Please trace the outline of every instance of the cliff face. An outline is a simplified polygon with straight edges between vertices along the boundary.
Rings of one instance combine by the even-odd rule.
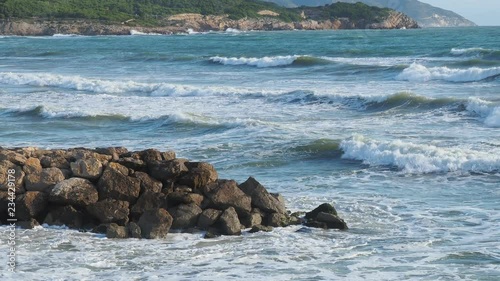
[[[321,6],[338,2],[352,3],[361,2],[365,4],[373,6],[390,8],[401,12],[416,20],[421,27],[446,27],[469,26],[474,26],[476,24],[453,12],[443,9],[415,0],[264,0],[288,7],[311,6]]]
[[[223,16],[205,16],[198,14],[181,14],[169,17],[159,27],[150,27],[130,26],[126,24],[109,24],[95,21],[81,20],[45,21],[41,20],[29,21],[25,20],[11,21],[0,21],[0,34],[9,35],[32,36],[48,36],[56,34],[104,35],[129,35],[134,30],[145,33],[150,33],[167,34],[187,32],[189,30],[200,32],[213,31],[223,31],[230,28],[244,31],[255,30],[292,30],[296,29],[303,30],[348,29],[387,29],[418,28],[418,24],[413,20],[400,12],[393,12],[383,22],[377,23],[362,21],[355,22],[346,18],[329,20],[317,20],[309,19],[298,22],[285,22],[272,17],[268,17],[256,19],[247,19],[233,20]]]

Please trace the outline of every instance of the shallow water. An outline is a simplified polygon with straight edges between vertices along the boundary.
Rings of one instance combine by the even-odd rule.
[[[176,150],[179,156],[214,163],[221,177],[242,181],[253,175],[270,190],[284,195],[291,210],[309,210],[323,202],[332,202],[351,229],[344,232],[289,227],[271,232],[204,240],[201,234],[172,234],[164,241],[127,240],[117,241],[78,231],[44,228],[28,231],[18,230],[18,278],[26,280],[93,280],[97,277],[106,280],[219,280],[223,279],[322,280],[403,280],[496,280],[500,273],[500,208],[498,204],[500,196],[500,29],[482,28],[372,31],[264,32],[198,34],[170,36],[90,37],[0,37],[0,145],[9,147],[31,145],[47,148],[72,147],[125,146],[131,149],[155,148]],[[9,280],[15,277],[2,272],[0,276]],[[0,256],[0,264],[6,264],[6,256]]]

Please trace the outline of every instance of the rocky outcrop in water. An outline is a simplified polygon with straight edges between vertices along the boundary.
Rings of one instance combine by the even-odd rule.
[[[43,223],[50,225],[65,225],[71,228],[90,230],[105,234],[109,238],[164,238],[172,229],[178,231],[206,231],[206,238],[222,235],[239,235],[245,228],[252,231],[271,231],[273,227],[284,227],[295,224],[328,229],[347,229],[346,223],[339,217],[333,206],[325,203],[303,217],[298,214],[290,214],[281,195],[268,192],[264,186],[252,177],[240,184],[232,180],[219,179],[217,171],[210,163],[196,162],[176,157],[174,152],[162,152],[153,149],[131,152],[123,148],[107,148],[91,149],[79,148],[63,150],[47,150],[32,148],[0,149],[0,170],[2,178],[0,185],[0,221],[4,224],[14,222],[21,227],[30,228]],[[7,208],[12,200],[16,205],[15,213]]]
[[[386,19],[381,22],[353,21],[346,18],[323,20],[306,19],[298,22],[284,22],[274,17],[252,18],[246,18],[238,20],[234,20],[224,16],[205,16],[198,14],[180,14],[166,18],[158,27],[145,27],[129,25],[134,23],[113,24],[104,22],[85,20],[57,20],[53,21],[43,20],[0,20],[0,34],[7,35],[34,36],[50,36],[56,34],[102,35],[159,34],[170,34],[192,32],[225,31],[231,29],[244,31],[255,30],[317,30],[340,29],[385,29],[418,28],[417,23],[402,13],[392,12]]]

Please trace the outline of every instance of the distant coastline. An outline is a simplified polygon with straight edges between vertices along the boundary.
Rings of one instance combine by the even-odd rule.
[[[0,20],[0,35],[32,36],[51,36],[57,34],[69,34],[93,36],[98,35],[114,35],[153,34],[159,34],[166,35],[193,32],[201,32],[235,30],[247,31],[254,30],[264,31],[295,30],[326,30],[349,29],[408,29],[419,28],[417,22],[402,13],[393,11],[382,21],[369,21],[363,20],[353,21],[348,18],[340,18],[325,20],[304,19],[300,21],[288,22],[273,17],[247,18],[235,20],[225,16],[205,15],[188,13],[171,16],[160,25],[150,26],[144,26],[137,24],[132,20],[123,22],[115,22],[84,19],[59,19],[53,20],[32,18],[28,19],[8,19]]]

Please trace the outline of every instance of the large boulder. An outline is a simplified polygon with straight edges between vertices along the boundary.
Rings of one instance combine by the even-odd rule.
[[[269,213],[271,214],[267,214],[264,219],[264,226],[280,227],[284,227],[289,225],[289,218],[286,214],[276,213]]]
[[[194,203],[188,205],[182,204],[176,207],[172,208],[168,210],[173,218],[172,229],[185,229],[192,228],[196,226],[198,221],[198,218],[202,212],[202,209]]]
[[[102,223],[110,223],[114,222],[120,225],[125,225],[129,220],[129,202],[125,201],[121,201],[113,199],[105,199],[105,200],[97,202],[88,206],[87,206],[86,210],[93,216],[98,219]]]
[[[348,229],[348,227],[344,220],[337,216],[337,212],[334,207],[330,204],[324,203],[312,211],[305,214],[305,218],[306,220],[305,225],[311,227],[321,228],[328,229],[338,229],[343,230]]]
[[[32,157],[27,159],[23,167],[23,171],[27,174],[31,174],[41,172],[42,168],[42,167],[40,163],[40,160],[37,158]]]
[[[252,228],[252,227],[257,225],[261,225],[263,220],[262,221],[262,216],[259,210],[255,209],[252,209],[252,212],[240,216],[240,220],[243,225],[247,228]]]
[[[50,153],[50,154],[40,157],[40,161],[43,168],[51,168],[53,167],[61,169],[70,169],[70,165],[69,162],[66,157],[67,156],[67,152],[63,150],[55,150]]]
[[[64,225],[68,227],[73,228],[79,229],[82,227],[84,220],[84,214],[80,211],[76,210],[73,206],[65,206],[54,209],[49,212],[45,218],[44,223],[50,225],[56,225],[60,226]]]
[[[255,178],[251,177],[243,183],[239,185],[239,188],[246,194],[251,197],[253,206],[267,213],[278,213],[282,214],[286,213],[285,206],[280,201],[267,191],[265,187],[260,184]]]
[[[43,192],[29,191],[24,194],[18,195],[15,200],[16,204],[16,219],[23,221],[28,221],[32,218],[36,218],[45,211],[48,204],[48,195]]]
[[[308,219],[312,219],[316,218],[318,214],[322,212],[331,214],[336,215],[337,215],[337,212],[335,208],[331,204],[327,203],[323,203],[312,211],[306,213],[305,218]]]
[[[161,152],[155,149],[146,149],[148,150],[140,151],[139,153],[140,157],[145,163],[149,163],[157,161],[162,161],[163,159]]]
[[[241,234],[241,225],[236,211],[234,207],[229,207],[223,212],[218,221],[218,225],[220,226],[221,234],[226,235],[237,235]]]
[[[197,226],[201,229],[206,230],[211,226],[215,224],[219,218],[221,216],[222,212],[221,210],[211,209],[205,209],[200,215],[198,219]]]
[[[24,181],[25,183],[25,174],[20,166],[16,165],[8,160],[0,160],[0,190],[4,191],[8,191],[9,188],[13,183],[15,187],[15,193],[20,194],[25,192]]]
[[[112,224],[109,224],[106,230],[106,237],[110,239],[119,238],[119,239],[128,238],[128,229],[124,226],[120,226],[115,223],[110,223]]]
[[[138,238],[138,239],[142,238],[141,232],[141,228],[134,222],[130,222],[127,227],[128,229],[128,236],[132,238]]]
[[[167,195],[168,205],[172,207],[175,206],[182,204],[189,204],[193,203],[197,205],[197,206],[201,206],[204,199],[203,195],[201,195],[196,193],[192,193],[173,191],[175,192],[170,193]]]
[[[147,166],[145,162],[143,160],[130,157],[123,157],[125,158],[120,158],[116,161],[120,164],[130,169],[137,171],[143,171],[147,170]]]
[[[102,176],[98,182],[97,187],[99,194],[99,198],[111,198],[131,202],[135,202],[139,196],[141,188],[140,185],[141,181],[139,179],[128,176],[128,169],[120,164],[113,163],[109,163]]]
[[[96,188],[88,179],[78,178],[74,177],[63,181],[55,185],[53,189],[50,192],[50,196],[49,201],[55,203],[65,205],[72,205],[85,207],[98,201],[98,193]]]
[[[24,165],[27,159],[24,155],[14,152],[15,151],[3,150],[5,151],[0,151],[0,161],[8,161],[13,163],[16,165],[20,166]]]
[[[150,239],[165,238],[170,230],[173,220],[170,214],[164,209],[160,208],[161,209],[147,211],[142,215],[137,223],[141,229],[141,233],[144,238]]]
[[[40,172],[26,175],[26,191],[37,191],[48,192],[50,189],[52,187],[65,179],[63,172],[58,168],[53,167],[51,168],[45,168]]]
[[[97,180],[101,176],[103,169],[102,163],[98,160],[94,158],[90,158],[88,159],[80,159],[75,162],[70,163],[71,170],[74,176],[91,180]]]
[[[165,160],[159,161],[155,161],[148,163],[148,167],[150,172],[150,175],[154,178],[163,182],[170,180],[174,180],[188,171],[188,170],[185,164],[188,161],[184,159],[175,159],[167,161]]]
[[[160,193],[155,193],[151,191],[147,191],[141,195],[137,201],[133,206],[131,209],[131,214],[133,219],[137,219],[146,211],[151,210],[155,210],[161,207],[162,204],[165,199],[164,200],[164,195]]]
[[[185,185],[190,187],[196,190],[199,189],[208,184],[214,182],[218,179],[218,174],[214,167],[211,164],[203,162],[187,162],[186,165],[189,169],[188,173],[182,176],[178,181],[181,185]]]
[[[237,212],[242,212],[242,213],[251,211],[251,198],[247,195],[238,187],[236,182],[232,180],[219,180],[215,182],[210,184],[209,184],[203,188],[203,192],[207,198],[211,201],[211,205],[213,208],[220,209],[224,210],[230,207],[234,207]]]
[[[140,180],[141,194],[147,191],[149,191],[155,193],[160,193],[163,187],[163,185],[160,181],[156,180],[151,177],[146,173],[142,172],[135,172],[134,175],[136,178]]]

